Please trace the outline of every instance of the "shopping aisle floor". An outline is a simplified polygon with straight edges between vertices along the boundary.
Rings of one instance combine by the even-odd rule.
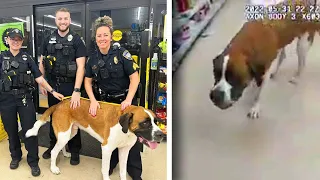
[[[9,170],[9,164],[11,160],[8,149],[8,141],[0,141],[0,164],[1,180],[30,180],[34,179],[53,180],[102,180],[101,167],[101,159],[93,158],[85,156],[81,156],[80,163],[79,165],[75,166],[70,165],[70,159],[63,157],[62,153],[60,153],[57,159],[57,165],[60,169],[61,173],[60,175],[55,175],[51,173],[50,168],[50,160],[46,160],[41,157],[46,148],[40,147],[39,152],[40,160],[39,165],[42,171],[40,177],[32,177],[30,169],[26,161],[26,157],[27,153],[25,150],[24,146],[22,147],[23,153],[23,158],[18,169],[14,170]],[[167,155],[166,153],[167,145],[164,141],[155,150],[147,149],[142,153],[142,157],[143,169],[142,179],[147,180],[167,180],[167,172],[166,168],[167,163],[166,159]],[[120,180],[119,173],[119,166],[117,166],[114,172],[110,177],[113,180]],[[127,174],[127,180],[132,180],[131,179]]]
[[[182,174],[179,179],[188,180],[201,179],[224,180],[320,180],[320,174],[320,101],[320,84],[319,80],[320,74],[320,56],[319,52],[320,44],[320,38],[316,36],[314,45],[308,53],[306,69],[299,85],[295,86],[288,82],[297,67],[297,57],[295,52],[296,42],[289,46],[286,59],[279,72],[278,78],[270,83],[265,95],[262,99],[262,113],[260,119],[254,120],[247,119],[246,115],[250,107],[252,88],[248,89],[240,101],[231,108],[223,111],[216,108],[209,99],[209,91],[213,84],[212,65],[212,59],[225,48],[229,41],[238,31],[244,21],[243,16],[243,8],[246,0],[229,0],[207,29],[208,34],[213,34],[205,38],[200,38],[173,77],[173,106],[174,120],[180,125],[172,130],[180,132],[179,141],[179,150],[182,155],[179,164],[182,169]]]

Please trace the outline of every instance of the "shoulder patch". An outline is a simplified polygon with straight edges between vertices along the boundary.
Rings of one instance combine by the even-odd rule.
[[[122,55],[124,55],[122,56],[129,60],[133,60],[132,59],[131,55],[128,50],[125,50]]]
[[[138,70],[140,69],[139,65],[134,62],[133,63],[133,69],[135,70],[139,69]]]

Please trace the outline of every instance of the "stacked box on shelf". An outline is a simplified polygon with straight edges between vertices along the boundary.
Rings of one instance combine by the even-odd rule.
[[[162,54],[161,52],[160,58],[160,62],[163,62],[158,64],[161,66],[159,67],[158,76],[157,99],[155,105],[156,105],[156,109],[155,107],[157,117],[164,121],[162,122],[164,123],[160,123],[159,126],[161,130],[165,133],[166,133],[167,112],[167,90],[166,92],[167,86],[167,81],[166,83],[167,77],[167,72],[166,61],[164,57],[167,54]]]

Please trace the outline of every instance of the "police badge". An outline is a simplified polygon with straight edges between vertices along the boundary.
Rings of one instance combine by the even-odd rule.
[[[70,35],[69,34],[67,38],[69,42],[72,41],[73,37],[71,34]]]
[[[126,59],[131,60],[132,60],[131,54],[130,54],[128,50],[125,50],[123,53],[123,55]]]
[[[117,64],[118,64],[118,60],[116,56],[114,58],[114,63]]]

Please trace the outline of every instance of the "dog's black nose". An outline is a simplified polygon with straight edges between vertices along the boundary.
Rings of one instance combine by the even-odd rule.
[[[156,131],[155,134],[156,137],[158,137],[162,138],[166,135],[161,131]]]
[[[223,102],[224,98],[224,92],[216,89],[215,90],[211,90],[210,93],[210,99],[216,104],[221,104]]]

